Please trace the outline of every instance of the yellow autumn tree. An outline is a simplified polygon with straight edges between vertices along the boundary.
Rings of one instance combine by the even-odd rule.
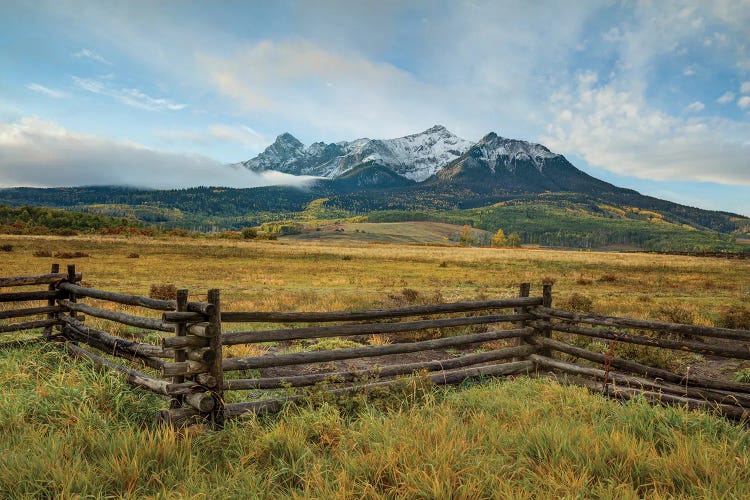
[[[503,247],[507,245],[508,240],[503,230],[499,229],[494,235],[492,239],[492,247]]]

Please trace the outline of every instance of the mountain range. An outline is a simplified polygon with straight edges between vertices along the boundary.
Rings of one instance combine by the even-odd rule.
[[[372,222],[428,220],[470,225],[489,231],[519,232],[524,242],[555,246],[595,248],[642,248],[656,250],[743,250],[742,242],[750,242],[750,219],[736,214],[699,209],[643,195],[592,177],[543,145],[489,133],[476,142],[469,142],[437,124],[426,131],[394,139],[362,139],[332,143],[316,142],[307,146],[288,133],[280,134],[272,144],[254,158],[231,166],[259,172],[270,170],[318,178],[304,187],[273,186],[244,189],[209,187],[169,190],[149,190],[124,187],[22,188],[0,189],[0,203],[11,206],[36,205],[77,210],[137,220],[162,227],[207,230],[232,229],[281,221],[308,221],[355,217]]]

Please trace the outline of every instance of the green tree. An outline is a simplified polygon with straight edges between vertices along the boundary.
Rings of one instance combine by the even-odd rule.
[[[253,227],[246,227],[241,230],[241,234],[243,239],[254,239],[257,237],[258,233],[257,234],[257,229]]]
[[[494,235],[492,239],[492,247],[505,247],[508,243],[508,239],[502,229],[498,229],[498,230]]]
[[[512,248],[516,248],[521,247],[522,242],[521,239],[520,235],[517,233],[511,233],[508,237],[507,245]]]

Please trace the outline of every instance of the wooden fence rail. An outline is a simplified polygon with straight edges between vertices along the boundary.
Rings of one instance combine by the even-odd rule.
[[[62,340],[62,350],[99,368],[119,373],[132,385],[170,398],[170,408],[160,411],[161,419],[178,425],[198,420],[222,428],[225,418],[277,410],[284,404],[304,399],[304,393],[288,394],[294,390],[324,383],[334,395],[389,386],[403,376],[421,372],[430,384],[456,384],[472,378],[518,374],[548,375],[613,397],[625,399],[641,394],[649,400],[715,410],[735,419],[750,416],[750,384],[677,373],[613,355],[618,342],[750,361],[750,331],[578,313],[552,308],[552,285],[544,285],[540,296],[530,296],[530,284],[521,284],[518,297],[489,300],[354,311],[298,312],[223,311],[219,290],[208,290],[207,301],[189,301],[189,290],[179,290],[174,301],[96,289],[80,285],[83,276],[70,265],[64,274],[54,264],[49,274],[0,278],[0,288],[47,285],[45,290],[0,292],[0,303],[21,303],[21,307],[0,310],[0,333],[12,334],[43,328],[45,336],[0,343],[0,350],[48,340]],[[231,356],[230,346],[260,344],[278,350],[292,341],[314,342],[333,337],[360,339],[372,335],[382,335],[393,343],[295,352],[276,352],[251,356]],[[609,341],[609,355],[571,344],[568,340],[573,335]],[[224,332],[225,323],[276,323],[283,328]],[[130,338],[159,339],[155,344],[126,339],[106,331],[108,323],[127,325]],[[225,393],[232,391],[254,391],[255,401],[227,402]],[[121,312],[122,305],[142,308],[143,313]],[[382,366],[366,359],[390,357]],[[28,301],[46,301],[46,305],[28,306]],[[79,301],[88,298],[97,300],[96,306]],[[602,367],[574,363],[579,359]],[[309,326],[318,323],[340,323],[322,326]],[[94,318],[95,326],[87,323],[87,317]],[[720,345],[705,339],[722,339]]]

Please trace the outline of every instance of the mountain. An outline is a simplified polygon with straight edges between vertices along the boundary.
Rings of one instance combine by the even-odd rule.
[[[462,155],[471,147],[472,143],[453,134],[444,127],[436,125],[420,133],[394,139],[359,139],[349,142],[329,143],[318,142],[306,147],[289,133],[278,136],[274,143],[256,157],[240,164],[253,171],[273,170],[296,175],[310,175],[328,178],[335,178],[345,174],[362,165],[373,164],[382,166],[407,179],[418,182],[423,181],[433,175],[443,166]]]
[[[465,187],[479,193],[496,192],[512,192],[539,193],[548,191],[593,194],[608,192],[616,193],[635,192],[618,187],[597,179],[576,168],[562,155],[554,153],[542,145],[519,140],[503,138],[493,132],[488,134],[462,155],[446,165],[424,184],[437,188],[449,186],[454,189],[458,187]]]

